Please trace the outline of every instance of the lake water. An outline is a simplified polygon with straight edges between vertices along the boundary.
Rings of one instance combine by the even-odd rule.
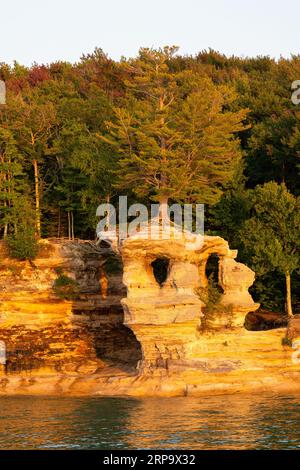
[[[138,399],[104,398],[0,397],[0,449],[167,449],[291,449],[300,448],[300,396],[276,396],[267,394],[256,396],[241,395],[197,398],[156,398]]]

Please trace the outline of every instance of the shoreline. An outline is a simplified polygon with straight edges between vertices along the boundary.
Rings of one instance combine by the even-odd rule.
[[[268,374],[262,370],[260,374],[254,371],[240,370],[242,371],[226,374],[198,374],[193,371],[186,371],[179,375],[172,375],[164,378],[139,375],[134,376],[130,375],[104,377],[100,374],[70,376],[72,375],[16,375],[2,376],[0,382],[0,396],[26,396],[95,397],[135,398],[158,397],[183,397],[187,398],[191,397],[250,394],[255,394],[263,392],[271,392],[275,394],[284,393],[300,393],[300,370],[289,371],[285,370],[275,372],[270,370]]]

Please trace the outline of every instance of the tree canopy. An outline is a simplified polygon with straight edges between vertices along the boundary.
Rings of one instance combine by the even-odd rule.
[[[194,56],[182,56],[177,47],[166,47],[158,50],[142,48],[135,58],[113,61],[100,49],[83,56],[78,63],[57,62],[46,65],[33,64],[30,68],[16,62],[11,66],[0,62],[0,78],[6,85],[6,104],[0,104],[0,233],[3,238],[15,235],[26,218],[28,233],[43,237],[95,238],[96,208],[99,203],[110,200],[116,202],[119,195],[126,194],[137,202],[169,200],[173,202],[203,202],[207,204],[206,231],[224,236],[239,253],[241,259],[259,272],[253,293],[259,297],[264,289],[264,304],[270,305],[275,287],[283,293],[285,270],[279,261],[280,250],[275,247],[277,238],[272,235],[264,258],[254,253],[253,242],[258,235],[252,226],[254,217],[257,224],[265,223],[255,211],[263,186],[266,198],[274,198],[275,182],[287,199],[300,196],[300,108],[291,102],[291,83],[300,77],[300,56],[276,60],[269,57],[227,57],[212,50],[203,51]],[[296,268],[290,269],[294,305],[300,300],[300,279]],[[246,226],[252,234],[252,242],[243,234]],[[293,263],[299,265],[298,257],[293,255]],[[276,205],[277,217],[283,209]],[[267,232],[273,233],[270,224]],[[262,234],[262,243],[267,243]]]

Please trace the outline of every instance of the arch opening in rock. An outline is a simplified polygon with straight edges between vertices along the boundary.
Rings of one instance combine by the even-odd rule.
[[[219,262],[220,258],[219,257],[216,253],[213,253],[208,257],[205,268],[205,273],[207,281],[208,282],[212,285],[221,293],[223,293],[223,290],[220,284],[219,266]]]
[[[140,343],[132,330],[125,325],[121,324],[114,325],[108,325],[107,328],[98,329],[95,333],[93,339],[97,358],[101,360],[108,360],[119,367],[124,366],[133,370],[137,368],[138,364],[142,359],[142,351]]]
[[[153,274],[157,283],[162,287],[166,280],[167,280],[169,272],[170,261],[169,259],[165,257],[161,257],[154,260],[151,264],[153,270]]]

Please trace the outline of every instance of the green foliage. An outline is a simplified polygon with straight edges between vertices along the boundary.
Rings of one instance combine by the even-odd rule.
[[[9,235],[6,240],[6,243],[9,251],[9,255],[13,258],[20,260],[33,260],[38,253],[38,243],[35,236],[33,229],[29,229],[25,227],[22,231],[20,226],[20,229],[12,235]]]
[[[300,263],[300,199],[289,192],[284,184],[279,185],[274,182],[269,182],[262,186],[258,186],[254,192],[254,198],[253,215],[245,222],[241,235],[245,249],[249,254],[255,271],[260,275],[276,271],[286,276],[287,289],[286,298],[287,309],[290,315],[292,314],[290,286],[290,279],[292,274],[299,269]]]
[[[229,188],[224,194],[218,204],[211,209],[210,224],[212,233],[219,233],[230,242],[230,246],[239,250],[239,259],[250,266],[256,273],[256,281],[251,289],[251,293],[256,301],[261,303],[262,307],[273,311],[284,310],[284,301],[285,282],[284,275],[286,271],[294,272],[293,281],[298,280],[295,271],[299,265],[298,251],[296,247],[299,239],[299,212],[297,199],[286,190],[285,186],[270,182],[262,188],[258,187],[254,190],[247,190],[241,186],[234,188]],[[293,293],[293,303],[297,303],[297,294],[300,290],[296,289]]]
[[[292,348],[293,346],[293,340],[291,338],[283,337],[281,341],[282,346],[287,346]]]
[[[213,321],[219,316],[226,316],[227,327],[230,327],[231,323],[232,313],[232,305],[223,305],[221,302],[222,294],[223,294],[222,290],[214,278],[213,272],[208,276],[208,282],[207,287],[203,288],[197,288],[196,293],[200,299],[205,305],[203,310],[204,316],[202,323],[202,328],[206,330],[210,328],[208,322]]]
[[[253,263],[258,273],[263,274],[277,269],[284,274],[287,272],[292,273],[300,266],[300,201],[288,191],[284,184],[279,185],[274,182],[269,182],[262,186],[257,187],[254,194],[254,201],[253,216],[246,221],[242,233],[242,237],[244,245],[251,254]]]
[[[18,213],[27,204],[29,199],[27,195],[28,191],[28,184],[26,175],[24,169],[24,159],[17,147],[17,143],[13,135],[12,131],[0,125],[0,228],[4,229],[5,236],[8,232],[9,224],[12,232],[13,231],[20,217]]]
[[[222,191],[222,185],[232,178],[236,163],[241,157],[240,146],[236,134],[246,129],[242,123],[248,111],[244,109],[234,112],[229,108],[237,97],[230,86],[216,86],[209,77],[193,74],[189,71],[175,72],[170,69],[169,63],[177,52],[176,48],[154,49],[141,49],[138,58],[126,64],[132,72],[131,80],[126,82],[127,90],[127,99],[122,107],[114,107],[115,120],[107,122],[109,133],[102,136],[103,141],[112,145],[119,159],[116,173],[117,179],[116,186],[121,189],[131,188],[137,196],[161,201],[164,197],[179,201],[200,199],[201,202],[212,202],[218,199]]]
[[[104,265],[104,269],[106,274],[110,275],[115,274],[122,273],[122,266],[121,262],[118,258],[114,257],[109,257],[106,261]]]
[[[221,234],[229,243],[231,247],[239,249],[239,257],[243,256],[242,249],[243,251],[242,238],[241,234],[245,223],[250,217],[251,211],[253,207],[253,195],[251,190],[246,190],[242,182],[227,189],[222,196],[217,204],[208,209],[208,222],[211,232],[215,234]]]
[[[281,230],[268,229],[265,236],[265,219],[259,214],[260,220],[254,225],[252,219],[257,216],[256,186],[272,181],[285,184],[289,192],[298,198],[300,194],[300,110],[290,102],[290,85],[300,74],[300,57],[296,56],[276,61],[267,57],[228,57],[213,50],[203,51],[196,56],[181,56],[173,46],[156,50],[142,48],[136,58],[114,62],[100,48],[85,56],[76,64],[61,62],[40,66],[36,64],[29,68],[15,62],[13,66],[0,63],[0,78],[7,82],[7,105],[0,107],[0,232],[3,237],[17,238],[37,227],[37,219],[41,219],[42,236],[94,238],[96,225],[95,214],[97,205],[109,199],[113,202],[125,192],[135,203],[137,198],[147,202],[168,197],[174,202],[206,202],[206,230],[227,239],[232,247],[239,249],[239,259],[257,271],[257,279],[252,291],[255,298],[269,308],[277,309],[283,303],[284,283],[283,268],[295,268],[292,275],[294,303],[300,302],[299,276],[295,267],[300,260],[286,247],[291,244],[290,236],[283,242]],[[286,206],[274,207],[274,215],[281,220]],[[297,228],[289,230],[297,237]],[[38,171],[35,178],[33,161]],[[268,197],[277,197],[271,192]]]
[[[253,285],[249,290],[255,301],[259,302],[262,308],[268,310],[278,312],[284,312],[285,304],[285,281],[284,277],[280,272],[276,271],[271,272],[263,275],[256,275],[255,283]]]
[[[205,309],[206,313],[213,314],[213,313],[224,312],[225,307],[220,304],[220,302],[222,295],[222,291],[215,280],[213,278],[213,273],[208,278],[208,282],[207,287],[203,288],[198,288],[196,292],[201,301],[205,303]]]
[[[69,277],[61,272],[58,276],[53,285],[53,289],[56,295],[60,298],[66,300],[73,300],[77,298],[78,296],[79,290],[79,286],[77,282],[73,279]]]
[[[16,196],[16,197],[12,199],[9,209],[4,220],[8,224],[9,228],[8,234],[5,240],[7,246],[11,257],[20,260],[33,260],[37,255],[39,251],[39,246],[35,231],[35,225],[34,212],[32,209],[32,204],[30,199],[24,195],[23,197]]]

